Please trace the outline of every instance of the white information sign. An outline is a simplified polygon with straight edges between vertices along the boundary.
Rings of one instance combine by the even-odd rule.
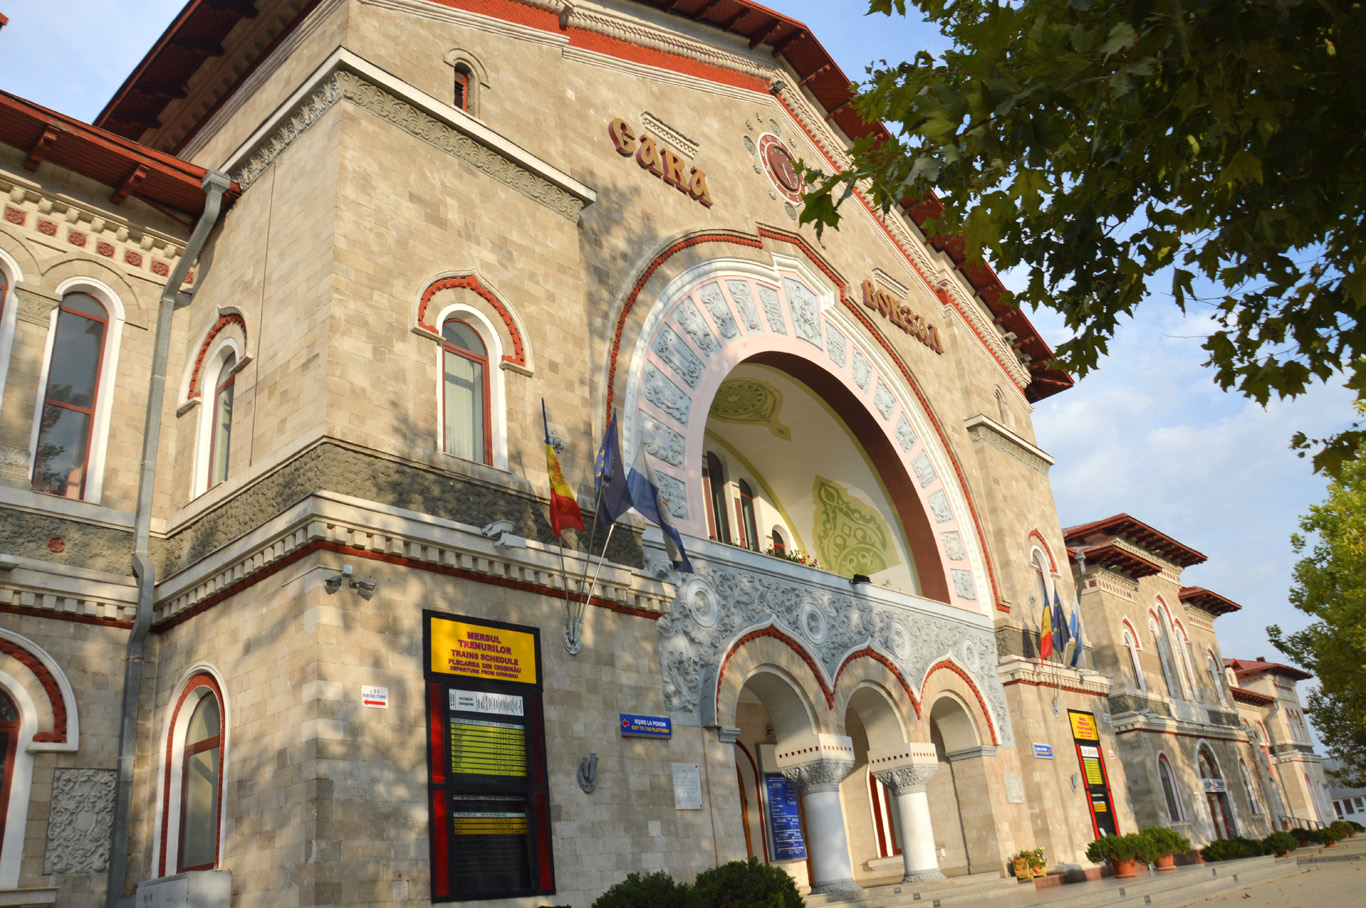
[[[699,764],[677,763],[672,763],[672,770],[675,804],[676,810],[701,810],[703,806]]]
[[[522,696],[452,689],[449,692],[449,707],[451,711],[470,712],[516,716],[524,716],[523,701]]]
[[[362,686],[362,703],[364,707],[373,708],[387,709],[389,704],[387,687],[367,686]]]
[[[1025,800],[1022,782],[1022,775],[1019,773],[1004,773],[1004,781],[1007,800],[1007,803],[1024,803]]]

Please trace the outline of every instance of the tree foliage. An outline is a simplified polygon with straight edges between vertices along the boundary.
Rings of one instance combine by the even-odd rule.
[[[1268,628],[1272,642],[1298,664],[1317,676],[1320,686],[1308,696],[1308,707],[1330,755],[1344,765],[1334,776],[1357,787],[1366,786],[1366,449],[1342,465],[1340,477],[1330,482],[1326,498],[1299,521],[1301,530],[1316,537],[1311,550],[1306,536],[1294,535],[1291,542],[1298,556],[1290,598],[1292,605],[1315,619],[1305,629],[1285,635],[1277,625]]]
[[[1063,364],[1083,375],[1096,365],[1116,327],[1148,295],[1167,291],[1182,310],[1209,315],[1214,327],[1204,344],[1217,383],[1259,401],[1300,394],[1313,382],[1342,374],[1359,399],[1366,399],[1366,337],[1357,318],[1366,301],[1366,175],[1360,108],[1366,81],[1366,6],[1357,0],[998,0],[914,0],[922,14],[953,42],[940,58],[923,51],[907,62],[873,66],[854,103],[867,121],[888,123],[894,135],[856,140],[850,169],[830,177],[814,170],[802,220],[820,229],[838,224],[840,206],[855,185],[883,210],[937,193],[945,209],[925,230],[964,234],[969,257],[988,259],[1001,268],[1028,267],[1029,283],[1015,301],[1059,310],[1074,336],[1057,350]],[[1358,426],[1329,440],[1295,439],[1301,450],[1319,443],[1315,467],[1335,470],[1366,434]],[[905,14],[907,0],[870,0],[871,12]]]

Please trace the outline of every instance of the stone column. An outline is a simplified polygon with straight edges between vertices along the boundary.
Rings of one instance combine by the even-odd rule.
[[[821,757],[815,760],[785,767],[780,770],[800,793],[804,810],[808,850],[812,867],[812,895],[861,889],[854,879],[845,829],[839,785],[855,766],[852,758]]]
[[[905,871],[903,883],[921,882],[946,879],[938,866],[926,785],[938,767],[937,762],[910,765],[874,772],[875,778],[890,789],[894,797],[902,840],[902,848]]]

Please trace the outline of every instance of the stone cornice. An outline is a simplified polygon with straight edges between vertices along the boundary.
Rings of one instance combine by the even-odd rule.
[[[155,618],[157,624],[176,618],[245,580],[312,546],[368,551],[388,560],[398,559],[407,566],[486,577],[494,583],[563,592],[560,550],[527,539],[524,547],[500,547],[473,526],[325,491],[316,491],[294,506],[209,556],[172,575],[158,585]],[[653,578],[627,567],[606,563],[599,577],[595,598],[637,612],[661,614],[665,606],[664,586]],[[582,557],[567,551],[569,572],[573,577],[583,573]]]
[[[969,436],[975,443],[984,443],[999,450],[1037,472],[1046,475],[1054,461],[1047,453],[1004,426],[984,415],[980,414],[968,419],[965,424]]]
[[[576,220],[580,211],[597,199],[595,191],[494,132],[474,118],[413,88],[345,49],[338,49],[311,76],[224,164],[245,191],[285,151],[341,100],[347,101],[499,181],[570,220]]]
[[[997,671],[1003,684],[1024,683],[1045,687],[1065,689],[1107,698],[1113,685],[1109,678],[1094,671],[1072,669],[1056,663],[1040,662],[1017,656],[1003,658]]]

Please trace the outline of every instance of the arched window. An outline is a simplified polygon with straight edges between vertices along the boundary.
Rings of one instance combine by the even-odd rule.
[[[704,484],[706,489],[708,527],[713,537],[719,541],[728,543],[732,542],[728,520],[725,471],[719,457],[715,453],[708,451],[705,458]]]
[[[475,328],[461,318],[447,318],[442,325],[444,445],[445,452],[461,458],[487,464],[491,463],[491,442],[488,418],[490,400],[489,383],[489,359],[486,346]]]
[[[10,355],[14,338],[17,303],[13,293],[13,285],[16,279],[11,271],[12,263],[7,256],[0,254],[0,399],[3,399]]]
[[[739,504],[745,538],[743,543],[752,550],[759,551],[759,538],[755,516],[754,498],[751,488],[745,480],[738,480]]]
[[[1240,757],[1239,762],[1240,775],[1253,815],[1261,815],[1263,811],[1250,774],[1244,761]]]
[[[1223,674],[1219,669],[1215,659],[1212,654],[1207,652],[1206,657],[1206,667],[1210,682],[1217,696],[1219,702],[1221,706],[1227,706],[1228,702],[1223,686]]]
[[[219,381],[215,386],[212,416],[209,466],[210,470],[209,481],[211,486],[224,481],[228,475],[234,392],[234,368],[236,364],[236,356],[230,349],[224,357],[219,372]]]
[[[783,557],[787,555],[787,549],[785,541],[781,532],[776,526],[772,531],[771,537],[772,539],[772,548],[773,554]]]
[[[453,106],[460,110],[469,111],[470,95],[470,74],[468,68],[462,65],[457,65],[454,70],[453,83]]]
[[[90,460],[103,361],[110,318],[105,306],[91,294],[73,291],[63,296],[57,316],[55,334],[46,371],[46,385],[41,404],[31,483],[33,490],[70,498],[94,497],[89,486]]]
[[[1139,660],[1136,641],[1128,628],[1123,631],[1123,642],[1128,657],[1130,670],[1136,689],[1145,691],[1146,687]]]
[[[1150,619],[1150,630],[1154,638],[1158,652],[1160,667],[1167,690],[1170,696],[1184,699],[1173,661],[1170,638],[1165,625],[1165,614],[1159,617]]]
[[[16,705],[4,690],[0,688],[0,848],[3,848],[10,787],[15,772],[14,767],[20,728],[20,718]]]
[[[1170,822],[1175,823],[1184,821],[1184,810],[1178,792],[1171,767],[1165,755],[1159,753],[1158,760],[1158,774],[1165,801]]]
[[[166,777],[164,791],[166,798],[162,820],[162,854],[160,873],[164,874],[215,868],[219,864],[221,831],[223,826],[222,799],[226,734],[222,696],[217,681],[206,671],[189,678],[172,712],[165,764]]]

